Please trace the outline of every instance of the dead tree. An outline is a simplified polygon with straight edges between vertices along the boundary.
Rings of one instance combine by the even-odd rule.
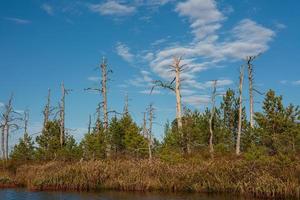
[[[246,56],[246,61],[248,69],[248,73],[249,87],[250,106],[250,124],[251,128],[254,128],[254,103],[253,90],[254,92],[253,85],[254,78],[253,75],[253,62],[256,58],[258,56],[248,56],[247,58]]]
[[[129,113],[129,102],[128,93],[126,93],[125,97],[125,101],[123,113],[124,115],[128,115]]]
[[[108,128],[109,122],[108,115],[110,111],[108,111],[107,94],[107,88],[108,74],[112,72],[111,70],[108,70],[107,66],[107,62],[105,58],[103,57],[101,65],[100,63],[101,77],[101,87],[92,88],[88,88],[84,90],[93,90],[101,93],[102,99],[102,100],[100,103],[101,106],[102,104],[103,114],[103,125],[104,131],[106,138],[106,142],[107,146],[106,147],[106,156],[109,157],[110,157],[111,147],[110,142],[110,138],[108,132]]]
[[[101,128],[101,103],[99,103],[96,109],[96,129],[98,132]]]
[[[59,106],[60,110],[59,114],[60,113],[60,143],[61,147],[64,146],[65,142],[65,96],[72,90],[65,89],[65,88],[63,81],[61,85],[61,89],[62,95],[61,100]]]
[[[148,148],[149,159],[151,162],[152,158],[152,152],[153,144],[152,133],[152,129],[154,117],[154,109],[153,104],[150,104],[148,110],[149,120],[148,118],[149,122],[149,128],[147,132]]]
[[[4,111],[1,117],[2,117],[2,130],[1,143],[2,155],[3,159],[7,160],[9,156],[9,150],[8,146],[9,142],[9,138],[11,129],[15,129],[15,130],[19,129],[19,125],[17,123],[18,120],[23,120],[19,117],[20,113],[16,112],[13,108],[12,101],[13,103],[13,96],[12,94],[8,102],[4,107]]]
[[[213,139],[214,135],[213,130],[213,121],[215,113],[215,101],[217,94],[216,95],[217,80],[214,80],[213,83],[213,89],[211,97],[211,105],[212,103],[211,109],[211,113],[209,121],[209,128],[210,132],[209,147],[210,152],[212,159],[214,156],[214,152]]]
[[[243,104],[242,106],[243,100],[242,92],[243,90],[244,72],[244,66],[241,66],[240,70],[239,91],[239,113],[238,126],[238,130],[236,142],[236,155],[240,155],[240,144],[242,128],[242,118]]]
[[[28,135],[28,130],[29,116],[29,112],[30,111],[26,110],[24,112],[24,119],[23,117],[24,125],[24,140]]]
[[[171,72],[172,70],[175,74],[175,75],[174,79],[169,83],[166,83],[162,81],[158,80],[153,82],[155,84],[154,85],[151,90],[151,94],[155,87],[160,87],[169,89],[175,93],[176,99],[176,113],[177,125],[178,131],[180,135],[182,140],[184,139],[182,128],[182,115],[181,92],[181,80],[180,75],[183,70],[184,70],[186,65],[185,64],[181,65],[182,57],[174,57],[174,60],[172,65],[170,65],[171,67]],[[191,151],[189,146],[187,143],[185,148],[184,146],[184,151],[186,151],[189,155]],[[175,85],[174,83],[175,81]]]
[[[51,99],[51,91],[49,88],[48,91],[47,102],[43,111],[44,119],[43,126],[43,130],[45,130],[48,122],[49,122],[49,120],[51,112],[51,107],[50,103]]]
[[[91,115],[89,115],[88,129],[88,134],[92,133],[91,132]]]

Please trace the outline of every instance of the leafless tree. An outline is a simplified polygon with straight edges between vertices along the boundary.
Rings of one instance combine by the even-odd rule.
[[[9,151],[8,147],[9,141],[10,131],[14,129],[15,130],[19,129],[18,121],[22,120],[23,119],[19,117],[20,115],[20,113],[16,112],[14,109],[12,104],[13,100],[13,96],[12,94],[8,102],[4,107],[4,112],[2,113],[1,120],[2,133],[1,138],[1,145],[2,155],[3,159],[7,160],[9,156]]]
[[[148,110],[149,120],[148,118],[149,122],[149,128],[147,132],[148,148],[149,159],[151,162],[152,158],[152,154],[153,142],[152,133],[153,121],[155,116],[154,115],[154,110],[155,110],[152,103],[151,105],[150,103]]]
[[[89,115],[88,129],[88,134],[92,133],[91,132],[91,115]]]
[[[176,99],[176,115],[178,131],[182,139],[183,139],[182,122],[182,115],[181,92],[181,76],[180,78],[181,72],[185,69],[186,65],[185,64],[181,64],[182,58],[181,56],[176,56],[175,55],[174,60],[172,65],[170,65],[171,69],[171,71],[175,73],[175,76],[173,80],[169,83],[164,82],[160,80],[153,81],[154,85],[151,90],[151,94],[155,87],[160,87],[164,88],[169,89],[175,93]],[[185,148],[188,154],[190,153],[190,149],[188,143],[187,146]],[[174,83],[175,81],[175,85]]]
[[[24,120],[24,137],[27,136],[28,136],[28,130],[29,116],[29,110],[25,110],[24,113],[23,122]]]
[[[104,56],[100,65],[101,75],[101,87],[92,88],[88,88],[84,90],[91,90],[96,91],[101,93],[102,99],[102,100],[99,105],[101,105],[103,110],[103,124],[104,132],[106,136],[106,145],[107,143],[106,150],[106,156],[109,157],[110,157],[111,147],[110,142],[110,138],[108,132],[108,128],[109,122],[108,115],[110,111],[108,111],[107,94],[107,88],[108,74],[112,72],[112,71],[108,69],[107,65],[107,61]]]
[[[213,130],[213,121],[215,113],[215,100],[217,95],[216,91],[217,85],[217,80],[214,80],[213,83],[213,89],[211,97],[211,105],[212,103],[211,109],[211,113],[209,121],[209,126],[210,134],[209,145],[210,153],[212,158],[214,157],[214,153],[213,138],[214,137]]]
[[[65,96],[72,90],[66,89],[65,88],[64,83],[63,81],[61,85],[61,89],[62,95],[61,100],[59,105],[60,109],[60,143],[62,147],[65,143]]]
[[[125,102],[124,107],[123,114],[126,115],[129,113],[129,102],[128,93],[126,93],[125,96]]]
[[[49,120],[50,114],[51,116],[51,110],[52,112],[50,103],[51,99],[51,91],[49,88],[48,90],[47,102],[46,104],[43,111],[44,119],[43,126],[43,130],[47,129],[46,128],[46,126]]]
[[[241,138],[242,124],[242,116],[243,104],[242,106],[243,100],[242,92],[243,90],[244,72],[244,66],[241,66],[240,71],[239,92],[239,114],[238,125],[238,129],[236,145],[236,155],[240,155],[240,142]]]
[[[249,88],[250,106],[250,124],[251,128],[254,128],[254,101],[253,90],[254,92],[253,84],[254,80],[253,73],[253,61],[258,57],[256,56],[247,56],[246,59],[246,63],[248,68],[248,72]]]

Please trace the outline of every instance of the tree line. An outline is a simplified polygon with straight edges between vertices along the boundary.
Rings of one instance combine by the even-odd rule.
[[[108,110],[107,85],[111,71],[104,57],[99,66],[101,78],[97,87],[86,88],[87,91],[92,90],[100,93],[99,104],[96,109],[96,118],[93,123],[90,115],[88,130],[81,141],[77,142],[65,127],[65,97],[71,90],[66,89],[62,82],[61,87],[61,98],[58,108],[51,106],[51,90],[48,91],[48,97],[43,112],[43,127],[40,135],[33,139],[28,130],[29,112],[25,111],[23,115],[15,111],[13,105],[13,95],[1,111],[1,151],[3,160],[13,159],[17,161],[52,160],[71,160],[116,158],[120,157],[143,158],[179,159],[185,156],[201,155],[213,158],[220,155],[243,155],[250,159],[257,159],[258,157],[280,155],[280,156],[295,155],[300,152],[300,112],[299,107],[292,104],[285,106],[283,102],[283,97],[276,95],[275,91],[271,90],[263,94],[254,87],[254,80],[253,65],[258,56],[248,56],[240,69],[238,90],[229,89],[223,94],[218,94],[218,80],[212,80],[211,105],[203,112],[183,107],[181,91],[183,81],[180,76],[187,67],[182,61],[182,57],[176,56],[170,68],[174,74],[173,80],[169,82],[158,80],[153,81],[152,92],[155,87],[165,88],[174,92],[176,103],[176,118],[172,121],[165,124],[164,136],[162,141],[158,141],[154,136],[152,128],[155,118],[155,110],[153,104],[149,104],[143,115],[143,122],[140,127],[133,119],[128,108],[128,96],[126,96],[123,112],[120,113],[114,110]],[[8,147],[9,137],[11,132],[24,127],[24,135],[9,153]],[[249,119],[247,118],[246,107],[244,99],[245,69],[247,69],[249,102]],[[265,96],[260,113],[254,111],[254,96],[255,92]],[[220,97],[221,101],[218,106],[216,101]]]

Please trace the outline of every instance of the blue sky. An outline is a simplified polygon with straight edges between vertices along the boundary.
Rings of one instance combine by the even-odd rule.
[[[13,0],[1,0],[0,5],[0,67],[1,71],[0,88],[0,106],[8,100],[9,95],[13,92],[15,97],[15,110],[30,109],[31,133],[40,131],[42,119],[42,110],[46,100],[47,89],[51,87],[53,107],[57,105],[60,97],[60,84],[63,80],[67,88],[74,90],[66,99],[67,106],[66,125],[78,140],[86,130],[89,114],[93,114],[100,98],[98,94],[85,92],[83,89],[97,84],[99,73],[96,69],[103,56],[107,57],[109,65],[113,72],[109,85],[109,108],[121,112],[124,104],[124,94],[129,93],[130,113],[140,125],[143,112],[149,103],[154,103],[156,110],[155,136],[161,138],[163,131],[163,123],[174,118],[175,102],[174,96],[169,91],[157,90],[150,96],[151,81],[156,79],[171,80],[173,76],[169,71],[168,65],[172,63],[172,55],[182,55],[190,69],[183,74],[184,80],[182,91],[184,106],[199,109],[203,111],[208,104],[211,87],[211,80],[219,79],[219,91],[224,91],[229,88],[237,89],[238,69],[246,55],[262,54],[255,63],[255,86],[262,91],[272,88],[284,96],[285,102],[299,104],[300,70],[297,60],[300,48],[299,36],[300,32],[299,26],[300,18],[299,14],[300,2],[295,0],[239,0],[187,0],[183,1],[169,0],[153,0],[77,1],[55,0],[50,1],[36,0],[21,1]],[[263,97],[256,96],[256,111]],[[22,133],[14,133],[11,138],[15,142]],[[245,105],[247,105],[247,82],[245,82]]]

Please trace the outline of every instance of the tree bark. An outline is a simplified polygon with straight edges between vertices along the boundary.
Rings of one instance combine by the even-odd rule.
[[[50,112],[50,105],[51,95],[51,91],[49,88],[48,91],[47,102],[46,104],[43,112],[44,116],[43,129],[44,131],[46,128],[46,126],[49,120]]]
[[[149,109],[149,124],[148,139],[148,145],[149,159],[151,162],[152,158],[152,144],[153,146],[152,141],[153,143],[152,138],[152,128],[154,115],[153,113],[154,109],[152,104],[150,104]]]
[[[8,146],[9,142],[9,135],[10,131],[9,133],[10,129],[10,125],[8,123],[6,129],[6,133],[5,148],[5,159],[8,160],[9,156],[9,144]]]
[[[103,115],[104,119],[103,122],[104,131],[106,138],[106,157],[110,157],[111,148],[110,139],[110,138],[108,134],[108,116],[107,99],[107,64],[105,58],[103,57],[102,63],[100,66],[102,74],[102,89],[101,89],[103,100]]]
[[[6,126],[7,125],[3,124],[1,130],[2,128],[1,137],[1,146],[2,154],[2,158],[5,159],[5,154],[6,156],[5,149],[5,138],[6,130]]]
[[[91,115],[89,115],[88,129],[88,134],[92,133],[91,132]]]
[[[255,58],[254,56],[250,56],[246,58],[247,60],[248,72],[249,88],[250,105],[250,124],[251,128],[254,128],[254,105],[253,88],[253,67],[252,62]]]
[[[238,125],[238,129],[236,145],[236,155],[240,155],[240,142],[241,138],[242,124],[242,111],[243,107],[242,102],[243,102],[242,97],[243,84],[244,78],[244,68],[243,65],[240,69],[240,75],[239,92],[239,114]]]
[[[210,132],[209,147],[210,152],[212,159],[214,156],[214,152],[213,139],[214,135],[213,130],[213,125],[212,125],[215,113],[215,102],[216,94],[217,80],[213,81],[213,90],[211,98],[212,107],[211,108],[211,115],[209,121],[209,128]]]
[[[64,83],[61,84],[61,88],[62,96],[60,106],[60,141],[61,147],[64,145],[65,141],[65,97],[66,91],[64,85]]]

